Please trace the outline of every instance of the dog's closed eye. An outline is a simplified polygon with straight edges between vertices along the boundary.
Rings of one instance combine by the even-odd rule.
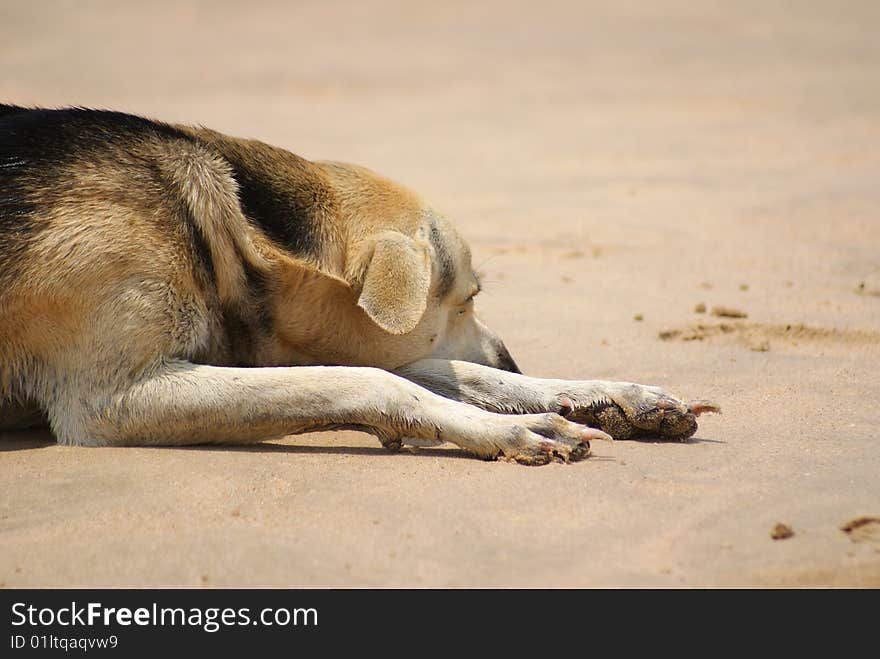
[[[479,277],[475,274],[474,278],[475,280],[474,284],[470,292],[469,296],[465,299],[464,304],[468,304],[472,302],[477,295],[482,291],[482,284]]]
[[[459,312],[460,315],[467,313],[472,306],[475,298],[480,291],[479,285],[471,293],[461,304],[461,308]]]

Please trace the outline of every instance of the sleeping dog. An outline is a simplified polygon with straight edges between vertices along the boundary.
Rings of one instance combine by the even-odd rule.
[[[468,247],[445,218],[413,192],[362,167],[335,162],[314,162],[260,142],[233,138],[208,129],[167,124],[127,114],[81,109],[45,110],[0,105],[0,427],[20,427],[47,422],[60,443],[83,445],[172,445],[251,442],[314,430],[352,428],[372,433],[388,448],[451,442],[482,458],[506,457],[529,465],[586,457],[590,439],[655,437],[684,440],[696,431],[695,415],[716,409],[708,403],[683,404],[659,388],[620,382],[535,379],[522,375],[501,339],[480,320],[473,307],[480,288]]]

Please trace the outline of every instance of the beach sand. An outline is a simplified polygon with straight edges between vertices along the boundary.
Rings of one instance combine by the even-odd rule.
[[[880,516],[880,46],[876,33],[880,8],[875,2],[724,3],[658,2],[639,8],[616,2],[458,2],[150,3],[23,3],[5,8],[0,31],[0,100],[21,104],[112,108],[260,139],[308,157],[361,163],[419,191],[458,226],[487,282],[477,312],[499,332],[524,371],[535,376],[633,381],[662,386],[684,399],[708,398],[723,406],[723,415],[701,417],[698,433],[686,443],[593,442],[592,458],[537,468],[473,459],[451,446],[389,453],[371,436],[352,432],[318,433],[243,448],[91,449],[56,446],[47,433],[0,433],[0,583],[6,587],[109,586],[606,586],[613,587],[880,586],[880,519],[842,529],[850,520]],[[717,306],[744,313],[744,319],[712,315]]]

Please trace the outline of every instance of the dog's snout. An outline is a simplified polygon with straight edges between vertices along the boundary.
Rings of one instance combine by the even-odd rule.
[[[497,359],[496,368],[510,372],[520,374],[521,371],[504,344],[499,342],[497,350]]]

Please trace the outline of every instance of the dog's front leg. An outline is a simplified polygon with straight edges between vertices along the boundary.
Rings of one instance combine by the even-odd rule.
[[[107,395],[86,398],[70,397],[50,405],[49,416],[61,443],[108,445],[173,445],[253,442],[285,435],[332,428],[354,428],[375,434],[390,448],[400,447],[402,437],[452,442],[482,457],[504,456],[529,464],[543,464],[553,459],[574,460],[589,454],[589,439],[607,438],[603,433],[569,421],[556,414],[501,415],[447,399],[391,373],[375,368],[325,367],[230,368],[171,362],[155,373]]]
[[[697,428],[696,416],[704,412],[720,411],[716,406],[703,402],[684,404],[660,388],[624,382],[602,381],[576,381],[534,378],[467,362],[425,358],[394,371],[399,375],[443,396],[495,412],[513,414],[555,412],[571,420],[601,429],[616,439],[648,438],[653,437],[683,440],[693,435]]]

